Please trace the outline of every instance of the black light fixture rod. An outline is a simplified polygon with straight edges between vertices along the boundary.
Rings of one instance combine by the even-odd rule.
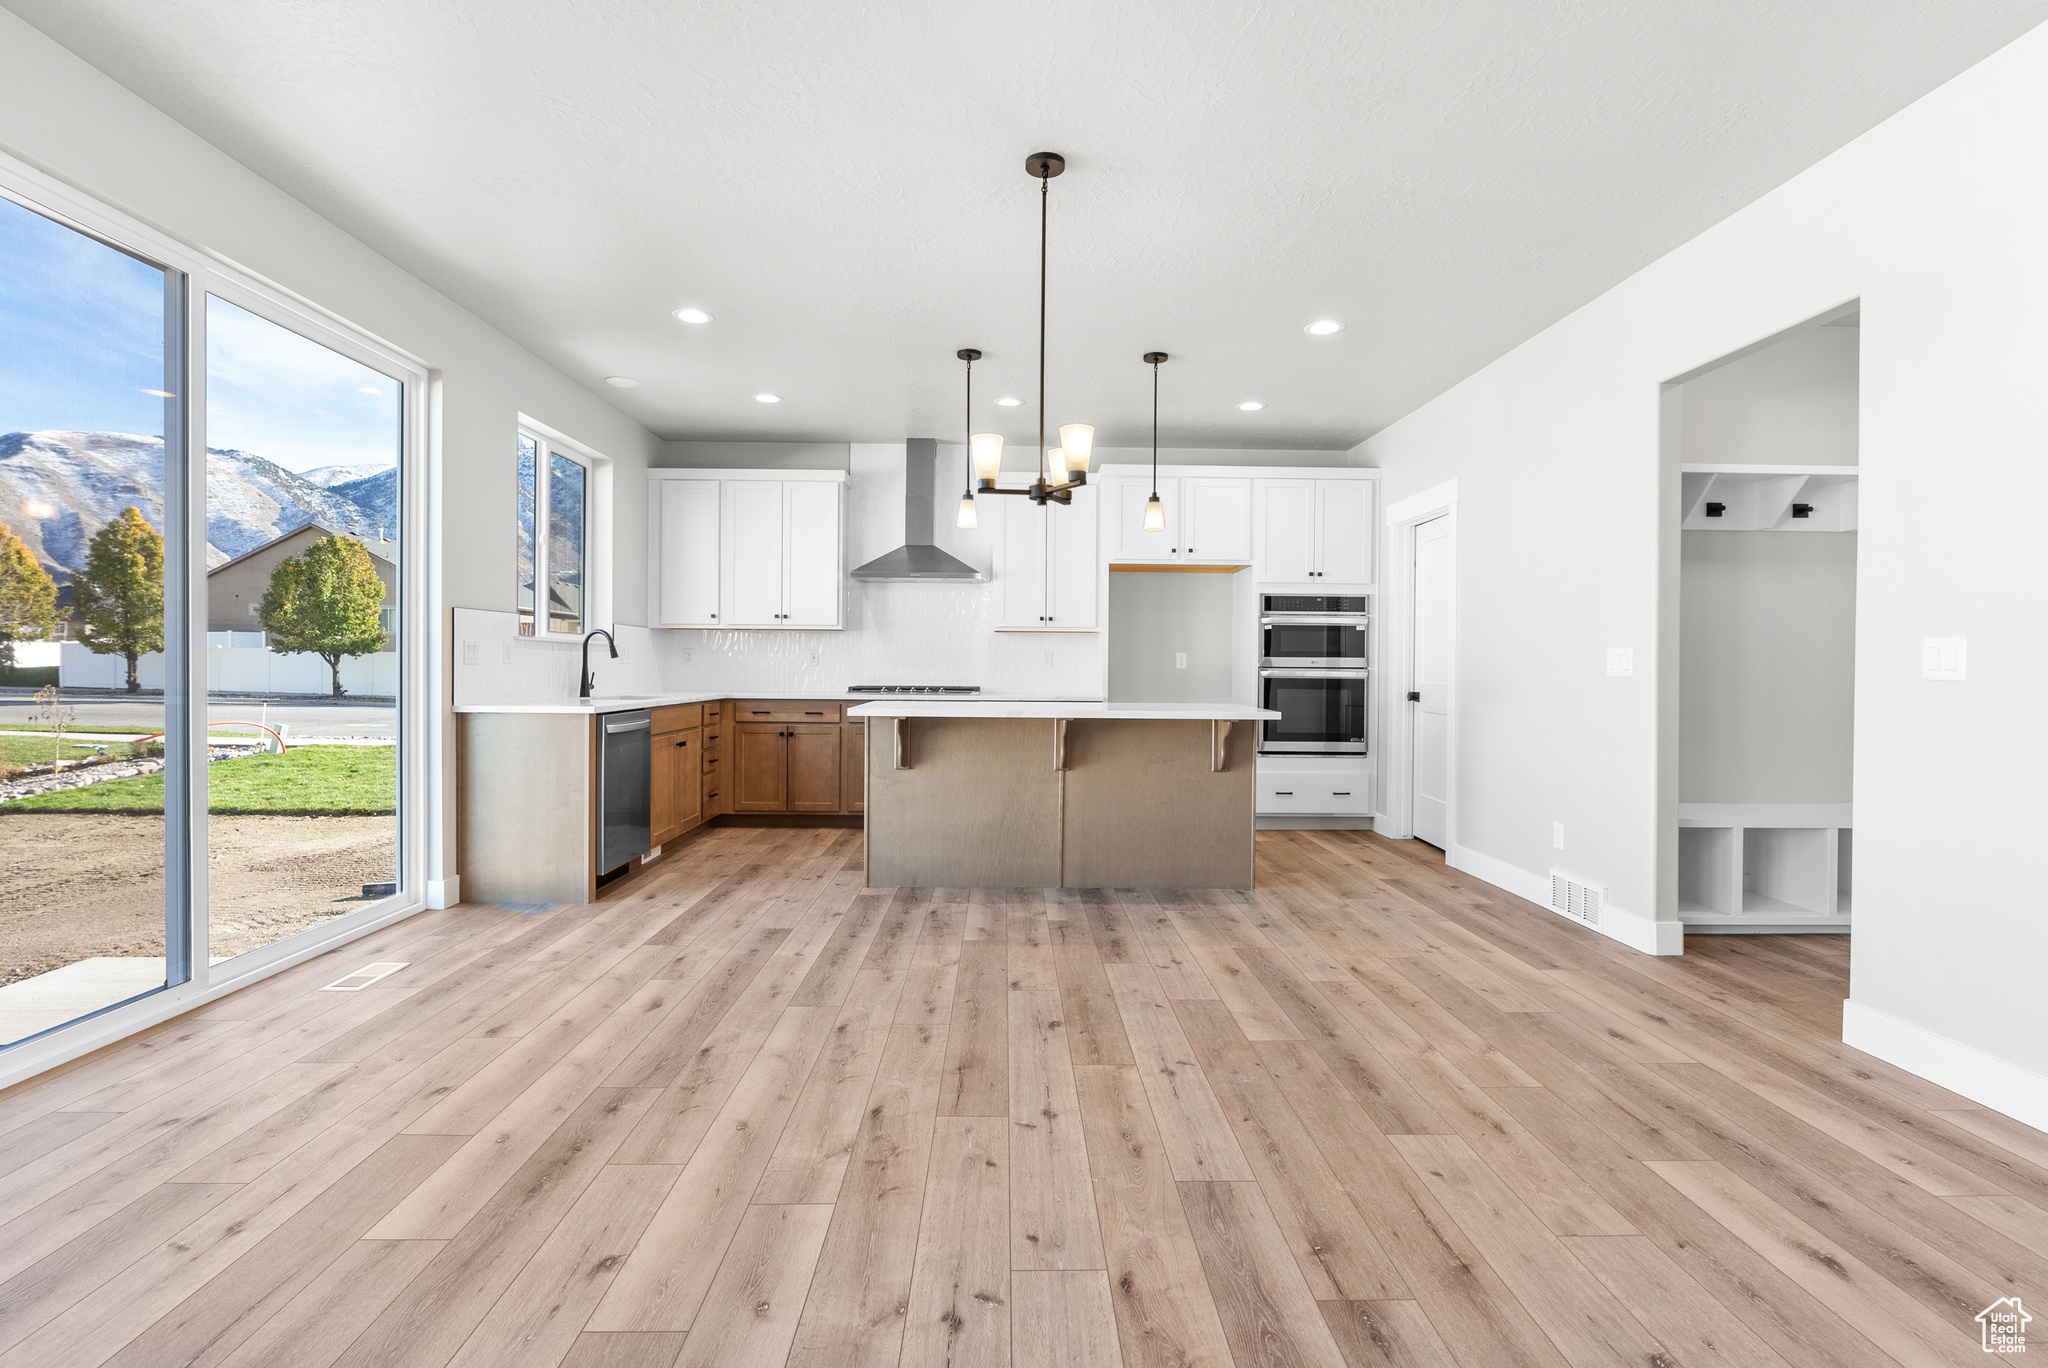
[[[982,356],[982,351],[972,348],[964,348],[956,352],[956,357],[966,362],[966,378],[964,416],[964,441],[963,456],[965,497],[973,497],[975,483],[973,472],[972,447],[973,433],[971,393],[972,389],[972,364]]]
[[[1039,484],[1044,487],[1046,474],[1045,461],[1045,402],[1048,239],[1049,213],[1049,167],[1041,170],[1041,261],[1038,374],[1038,431],[1037,446],[1039,469]]]

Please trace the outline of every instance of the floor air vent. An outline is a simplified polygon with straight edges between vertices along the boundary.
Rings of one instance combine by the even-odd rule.
[[[1553,869],[1550,875],[1550,906],[1553,911],[1590,926],[1598,927],[1604,898],[1604,888],[1586,883]]]

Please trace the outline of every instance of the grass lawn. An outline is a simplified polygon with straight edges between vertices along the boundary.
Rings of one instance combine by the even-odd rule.
[[[0,732],[0,766],[48,765],[52,761],[55,744],[49,736],[31,736]],[[125,742],[73,742],[68,739],[64,742],[62,758],[67,761],[95,756],[99,745],[106,745],[108,753],[126,758],[129,747]]]
[[[148,727],[121,725],[115,726],[104,726],[96,724],[68,723],[65,731],[98,734],[115,734],[139,736],[152,735],[161,731],[161,727]],[[41,723],[0,723],[0,733],[48,733],[50,727]]]
[[[257,755],[218,762],[208,767],[209,811],[220,814],[379,815],[396,812],[396,748],[384,746],[306,746],[278,755]],[[0,822],[15,812],[163,813],[164,777],[159,774],[106,782],[0,804]]]

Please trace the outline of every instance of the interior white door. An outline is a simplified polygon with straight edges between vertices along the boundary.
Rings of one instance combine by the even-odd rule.
[[[783,486],[784,536],[783,626],[792,627],[839,627],[843,568],[840,547],[840,485],[821,481],[788,481]]]
[[[1316,500],[1313,480],[1276,478],[1257,481],[1255,576],[1262,582],[1310,582],[1315,550]]]
[[[1339,584],[1364,585],[1375,581],[1372,515],[1373,485],[1366,480],[1316,481],[1317,580]]]
[[[1093,631],[1097,625],[1097,491],[1093,486],[1075,490],[1071,507],[1046,509],[1048,527],[1045,584],[1046,625],[1056,631]]]
[[[734,480],[725,484],[725,563],[728,568],[727,604],[725,625],[735,627],[773,627],[782,625],[783,530],[782,481]]]
[[[1112,512],[1115,529],[1114,560],[1171,562],[1180,543],[1177,538],[1181,515],[1178,481],[1163,478],[1159,489],[1165,513],[1165,528],[1160,531],[1146,531],[1143,526],[1145,509],[1153,490],[1149,483],[1138,479],[1118,482]]]
[[[1185,511],[1182,523],[1186,538],[1180,549],[1183,557],[1206,561],[1249,561],[1251,549],[1251,480],[1216,477],[1184,477],[1180,482]]]
[[[996,575],[1000,627],[1015,630],[1041,630],[1046,627],[1047,603],[1047,510],[1024,498],[1000,497],[981,500],[984,506],[994,506],[1000,518],[1000,554]]]
[[[1407,707],[1412,711],[1412,827],[1417,838],[1447,850],[1450,776],[1448,748],[1451,648],[1450,638],[1453,576],[1449,518],[1447,514],[1418,525],[1414,531],[1411,620],[1413,624],[1412,677]]]
[[[668,479],[661,481],[659,564],[659,623],[664,626],[718,626],[720,587],[720,485],[718,480]]]

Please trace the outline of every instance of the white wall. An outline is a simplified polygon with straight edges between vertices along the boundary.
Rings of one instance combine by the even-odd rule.
[[[1689,463],[1800,464],[1855,464],[1858,454],[1859,328],[1833,324],[1803,329],[1687,381],[1682,387],[1682,460]]]
[[[2048,368],[2048,255],[2040,244],[2048,205],[2048,29],[2038,29],[1364,443],[1359,456],[1385,468],[1389,503],[1453,477],[1460,483],[1458,842],[1525,874],[1559,865],[1606,884],[1617,905],[1674,916],[1678,563],[1676,442],[1663,443],[1661,384],[1860,297],[1862,322],[1855,777],[1857,897],[1848,1039],[1981,1100],[2048,1126],[2048,1002],[2037,982],[2048,948],[2037,855],[2048,803],[2037,774],[2048,733],[2038,695],[2048,662],[2041,604],[2040,509],[2048,504],[2048,437],[2038,400]],[[1968,637],[1970,680],[1943,684],[1918,677],[1923,636]],[[1604,675],[1608,646],[1635,647],[1634,677]],[[1551,821],[1567,823],[1568,849],[1550,850]]]
[[[1204,703],[1233,702],[1233,682],[1240,634],[1235,631],[1235,574],[1138,573],[1109,574],[1109,627],[1108,696],[1111,700]],[[1186,668],[1175,665],[1177,655],[1187,654]]]
[[[844,631],[805,632],[657,630],[654,647],[667,687],[774,695],[778,690],[831,691],[866,683],[968,684],[990,692],[1051,696],[1101,697],[1105,664],[1101,633],[1000,633],[993,630],[998,617],[994,583],[847,582]],[[846,566],[850,569],[904,544],[904,444],[851,444],[847,506]],[[994,517],[975,530],[953,526],[960,490],[962,447],[940,444],[934,473],[935,543],[986,574],[992,562]]]
[[[515,421],[522,411],[611,458],[621,498],[611,546],[615,616],[626,623],[645,621],[644,524],[637,495],[659,441],[598,397],[105,77],[10,13],[0,10],[0,148],[196,246],[220,255],[404,350],[437,372],[433,425],[439,462],[437,488],[439,597],[443,606],[510,608],[514,596]],[[453,820],[446,822],[430,879],[453,869]],[[453,727],[447,724],[441,765],[447,794],[453,795]]]
[[[1688,531],[1682,533],[1680,802],[1850,803],[1853,762],[1856,532]]]

